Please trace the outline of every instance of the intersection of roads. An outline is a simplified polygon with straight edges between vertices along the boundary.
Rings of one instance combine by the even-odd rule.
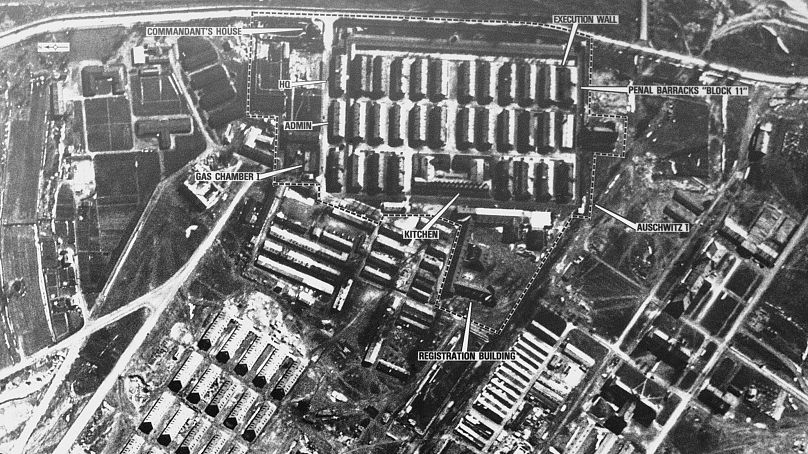
[[[0,381],[61,351],[65,357],[31,417],[27,422],[13,452],[24,452],[27,442],[52,401],[84,344],[90,335],[141,309],[147,309],[147,318],[110,372],[72,423],[55,452],[68,452],[131,359],[157,324],[164,311],[180,289],[193,275],[197,267],[250,187],[252,182],[242,183],[234,196],[228,199],[213,227],[188,261],[167,281],[153,290],[108,314],[87,320],[82,328],[57,344],[43,349],[0,371]],[[341,14],[313,9],[303,10],[221,6],[172,7],[131,12],[69,14],[47,18],[0,32],[0,48],[11,46],[39,35],[72,29],[85,29],[112,26],[133,26],[140,23],[159,23],[217,19],[249,19],[255,11],[288,16],[329,17]],[[808,77],[770,75],[706,61],[700,58],[652,48],[643,43],[631,43],[596,34],[577,31],[580,38],[688,68],[700,69],[708,80],[720,81],[730,79],[739,83],[777,87],[808,85]],[[808,229],[808,218],[804,218],[772,268],[764,272],[762,282],[747,301],[742,312],[719,343],[718,349],[698,377],[693,389],[700,389],[719,359],[728,351],[740,360],[776,383],[802,402],[808,404],[808,395],[798,387],[756,364],[750,359],[730,346],[730,341],[757,304]],[[649,293],[616,343],[605,342],[612,357],[626,358],[624,343],[629,333],[657,300],[658,283]],[[677,391],[681,398],[673,413],[652,442],[650,452],[657,449],[681,415],[693,400],[695,394]],[[547,27],[568,30],[562,27],[523,21],[477,20],[441,17],[440,20],[488,25],[510,25]],[[380,20],[429,19],[425,17],[345,12],[360,18],[365,16]],[[110,283],[126,259],[140,228],[139,224],[117,264]],[[191,102],[191,111],[199,124],[203,124]],[[153,196],[152,203],[164,187],[160,185]],[[147,218],[148,207],[140,221]],[[212,140],[206,136],[207,141],[211,146]]]

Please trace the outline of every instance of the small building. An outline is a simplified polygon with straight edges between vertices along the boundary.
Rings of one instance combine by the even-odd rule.
[[[494,116],[489,108],[482,107],[477,107],[475,114],[475,146],[478,151],[489,151],[495,142],[496,138],[496,132]]]
[[[369,131],[367,141],[369,145],[374,146],[380,145],[386,143],[390,127],[388,123],[388,108],[385,104],[374,102],[371,107],[370,111],[371,115],[370,116]]]
[[[335,300],[332,306],[333,310],[338,312],[341,311],[346,301],[351,289],[353,283],[353,279],[348,279],[345,284],[341,287]]]
[[[416,58],[411,65],[410,74],[410,91],[409,96],[411,101],[417,102],[425,98],[428,92],[428,74],[429,70],[428,60],[421,58]]]
[[[213,319],[203,335],[197,343],[197,347],[201,350],[206,351],[217,341],[227,328],[232,318],[228,312],[224,311],[220,311]]]
[[[529,230],[526,235],[526,248],[531,251],[541,251],[545,248],[546,244],[546,232],[543,230]]]
[[[222,374],[222,369],[211,363],[201,376],[186,398],[190,403],[195,405],[201,402],[206,402],[216,389],[215,384]]]
[[[282,376],[273,390],[271,394],[272,397],[279,400],[286,396],[302,374],[308,365],[307,361],[303,359],[297,359]]]
[[[276,411],[277,407],[273,402],[265,401],[255,413],[245,428],[242,434],[242,438],[246,441],[253,443],[264,429],[269,421]]]
[[[355,55],[352,62],[350,78],[351,96],[357,98],[365,95],[369,95],[372,89],[371,85],[372,65],[372,57],[367,55]]]
[[[205,408],[205,413],[210,416],[215,418],[224,407],[226,406],[239,390],[240,386],[226,378],[210,400],[209,404]]]
[[[234,372],[238,375],[243,377],[250,371],[252,370],[261,356],[269,345],[269,341],[263,336],[257,336],[241,356],[234,368]]]
[[[346,162],[346,192],[351,193],[356,193],[361,192],[364,186],[365,172],[365,153],[355,150],[347,156]]]
[[[355,101],[351,108],[351,116],[352,120],[351,124],[350,141],[354,143],[361,143],[367,139],[368,111],[369,106],[367,101]]]
[[[394,103],[389,107],[388,118],[388,144],[392,147],[402,146],[404,143],[404,139],[406,135],[406,123],[402,114],[402,104]]]
[[[371,88],[370,97],[373,99],[377,99],[381,98],[387,94],[389,90],[389,69],[390,67],[386,57],[382,56],[375,56],[372,61],[371,72]]]
[[[515,101],[516,95],[516,87],[514,83],[514,64],[510,62],[502,63],[497,74],[497,100],[498,104],[504,107],[509,105]]]
[[[146,64],[146,56],[145,47],[141,45],[142,46],[134,46],[131,51],[132,58],[132,62],[133,66],[137,66]]]
[[[246,327],[238,321],[235,328],[215,356],[216,360],[220,363],[225,364],[234,356],[236,351],[251,332]]]
[[[386,360],[382,359],[377,362],[376,367],[378,370],[402,381],[409,379],[410,374],[405,368],[397,364],[395,364]]]
[[[156,439],[157,443],[163,446],[168,446],[172,441],[177,440],[179,435],[191,422],[195,416],[195,411],[184,404],[181,404],[174,414],[161,434]]]
[[[551,196],[549,186],[549,165],[544,162],[540,162],[535,165],[534,174],[534,198],[540,202],[546,202],[550,200]]]
[[[185,386],[187,386],[199,366],[203,361],[203,357],[196,352],[192,352],[185,360],[182,365],[168,385],[168,389],[178,394]]]
[[[192,174],[183,184],[180,189],[181,193],[185,194],[198,209],[206,210],[214,206],[219,199],[222,189],[219,185],[214,182],[200,180],[196,180]]]
[[[141,449],[145,444],[145,439],[137,434],[133,434],[129,439],[120,454],[136,454],[140,453]]]
[[[455,139],[456,147],[461,150],[466,150],[474,146],[475,130],[475,114],[476,110],[472,107],[461,107],[457,112],[455,124]]]
[[[491,65],[489,61],[485,60],[478,60],[476,63],[476,95],[477,103],[482,106],[485,106],[493,101],[491,83],[492,83],[491,72]]]
[[[164,417],[173,406],[177,399],[171,394],[165,391],[157,400],[146,415],[141,423],[138,427],[139,431],[147,435],[151,434]]]
[[[492,302],[494,295],[488,290],[479,286],[469,283],[454,282],[453,286],[454,292],[458,296],[486,304]]]
[[[429,110],[428,127],[428,144],[431,148],[435,148],[439,149],[445,147],[447,140],[447,112],[446,107],[440,105],[436,105]]]
[[[535,113],[528,110],[522,110],[518,112],[516,123],[516,149],[521,153],[530,153],[536,151],[536,133],[539,116]]]
[[[264,388],[268,382],[278,370],[286,357],[286,350],[279,347],[270,346],[270,351],[265,358],[263,363],[253,379],[252,384],[259,389]]]
[[[223,422],[224,426],[230,429],[234,429],[239,425],[246,422],[249,412],[258,399],[258,395],[253,391],[249,389],[246,389]]]
[[[346,125],[347,109],[345,101],[341,99],[334,99],[329,105],[328,142],[334,144],[338,143],[346,137]]]
[[[222,432],[217,431],[206,445],[201,454],[220,454],[229,440]],[[237,454],[235,451],[231,451],[226,454]]]
[[[536,88],[538,84],[538,69],[536,65],[528,62],[521,62],[517,64],[516,75],[516,100],[521,106],[526,107],[530,106],[535,103]]]
[[[201,418],[196,422],[188,433],[183,439],[182,443],[178,447],[175,452],[177,454],[189,454],[198,452],[207,431],[211,424],[208,420]]]
[[[427,134],[429,118],[428,106],[419,104],[415,104],[411,109],[409,115],[409,146],[413,148],[418,148],[426,144],[428,138]]]
[[[390,79],[389,88],[389,98],[394,101],[400,101],[405,96],[405,88],[403,85],[403,59],[400,57],[396,57],[390,64],[389,75]]]
[[[89,97],[108,94],[120,95],[125,93],[126,77],[126,68],[121,64],[114,64],[109,66],[89,65],[81,69],[82,91],[84,96]]]
[[[543,105],[547,105],[557,100],[557,78],[556,65],[550,64],[543,64],[539,69],[539,84],[541,93],[540,104]]]
[[[439,58],[431,58],[429,62],[428,77],[428,83],[429,99],[433,102],[439,102],[445,99],[449,93],[449,61]]]
[[[513,209],[491,208],[457,207],[458,214],[472,216],[476,223],[486,225],[493,225],[504,224],[513,219],[525,220],[530,224],[531,228],[540,229],[552,226],[552,219],[551,212],[547,211],[528,211]]]
[[[348,58],[346,54],[340,53],[335,53],[332,57],[331,72],[331,76],[329,80],[329,94],[333,97],[340,97],[346,92],[348,80]]]
[[[383,343],[383,339],[378,339],[377,341],[372,343],[367,346],[364,358],[363,357],[362,366],[369,367],[375,364],[378,358]]]
[[[558,130],[560,137],[559,143],[561,148],[569,150],[575,146],[575,114],[568,113],[560,116],[560,124]]]
[[[462,104],[467,104],[474,100],[476,96],[477,82],[477,68],[476,61],[472,60],[464,61],[459,64],[457,75],[457,101]]]

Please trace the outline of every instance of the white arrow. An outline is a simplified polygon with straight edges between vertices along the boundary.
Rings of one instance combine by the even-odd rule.
[[[595,207],[596,207],[608,215],[612,217],[620,222],[624,224],[633,230],[637,231],[638,224],[633,222],[618,214],[600,206],[595,203]]]
[[[299,165],[281,169],[267,172],[263,173],[259,173],[258,180],[262,180],[276,176],[297,169],[302,168],[302,165]]]
[[[465,326],[464,334],[461,352],[468,352],[468,347],[470,334],[471,320],[471,316],[472,304],[470,300],[469,302],[468,309]]]
[[[574,40],[579,24],[575,22],[571,24],[570,33],[567,44],[566,43],[564,54],[562,61],[562,65],[566,65]]]
[[[628,86],[589,86],[587,87],[581,87],[582,90],[595,91],[607,92],[628,94]]]
[[[298,27],[299,28],[243,28],[241,31],[242,34],[266,34],[281,33],[298,32],[302,32],[302,29]]]
[[[297,87],[309,85],[323,84],[327,83],[327,80],[313,80],[311,81],[301,81],[291,82],[291,87]]]
[[[425,231],[430,230],[437,221],[452,205],[456,201],[460,194],[458,193],[431,218],[421,229],[421,231]]]

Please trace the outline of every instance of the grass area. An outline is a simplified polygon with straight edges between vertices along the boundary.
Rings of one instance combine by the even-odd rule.
[[[29,86],[30,103],[28,109],[28,115],[23,119],[16,119],[11,122],[9,144],[4,163],[2,218],[3,222],[12,223],[34,222],[36,218],[39,181],[39,173],[41,169],[46,130],[46,115],[48,108],[48,86],[41,83]],[[19,111],[25,112],[26,108]]]
[[[0,234],[2,245],[0,252],[2,263],[3,280],[6,303],[5,310],[13,328],[17,345],[24,355],[29,355],[45,347],[53,342],[45,310],[45,303],[42,301],[38,260],[39,251],[36,242],[36,231],[34,226],[20,225],[3,227]]]
[[[185,264],[207,233],[208,227],[212,222],[211,214],[198,212],[191,205],[189,201],[180,194],[179,186],[186,176],[185,172],[180,172],[164,181],[164,188],[156,193],[156,199],[151,202],[155,205],[144,220],[130,251],[125,257],[116,281],[112,283],[106,300],[97,302],[93,314],[98,316],[108,313],[146,293],[164,282]],[[194,225],[199,226],[186,237],[186,229]]]

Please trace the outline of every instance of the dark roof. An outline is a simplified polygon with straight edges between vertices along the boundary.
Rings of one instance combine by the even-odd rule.
[[[122,94],[125,90],[125,67],[122,65],[112,65],[107,67],[96,65],[92,65],[83,67],[81,72],[83,96],[90,97],[99,94]]]
[[[724,415],[728,411],[730,407],[729,403],[725,401],[711,390],[707,389],[703,389],[698,395],[698,399],[702,402],[709,407],[712,412],[719,415]]]
[[[135,126],[136,135],[140,137],[145,136],[157,136],[160,149],[167,149],[171,148],[171,134],[187,134],[192,132],[192,123],[190,118],[186,117],[183,118],[178,118],[162,120],[140,120],[136,121]]]
[[[627,425],[627,422],[623,419],[615,415],[614,415],[605,420],[604,426],[614,434],[620,435]]]

